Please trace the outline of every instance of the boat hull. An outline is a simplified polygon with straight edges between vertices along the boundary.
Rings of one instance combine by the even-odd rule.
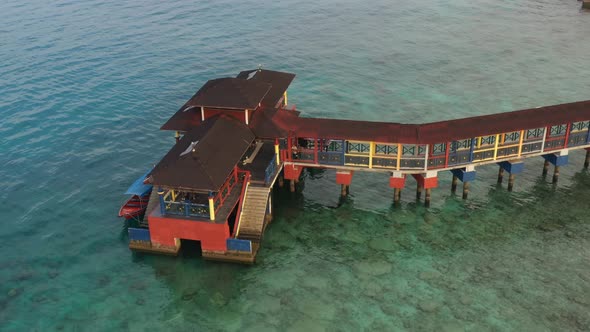
[[[142,196],[134,195],[128,200],[125,203],[121,208],[119,212],[119,217],[123,217],[126,219],[133,219],[138,217],[145,213],[149,200],[150,194]]]

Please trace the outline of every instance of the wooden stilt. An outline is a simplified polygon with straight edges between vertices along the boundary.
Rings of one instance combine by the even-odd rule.
[[[590,165],[590,150],[588,150],[587,149],[586,154],[584,165],[584,168],[588,168]]]
[[[545,160],[544,164],[543,171],[542,175],[545,176],[548,174],[548,171],[550,163],[549,161]]]
[[[284,178],[281,174],[281,176],[279,176],[278,180],[278,184],[281,189],[284,185]]]
[[[463,192],[462,197],[463,199],[467,199],[468,198],[469,190],[469,182],[464,182],[463,185]]]
[[[512,191],[513,189],[514,182],[515,178],[515,174],[510,174],[509,179],[508,187],[508,191]]]
[[[401,189],[399,188],[394,188],[394,203],[399,203],[401,196]]]
[[[452,181],[451,192],[454,193],[456,192],[458,177],[454,175],[453,176]]]
[[[428,207],[430,206],[431,194],[431,188],[426,188],[425,191],[425,206]]]
[[[555,166],[554,168],[554,172],[553,176],[552,183],[554,183],[554,184],[558,182],[559,174],[559,166]]]
[[[346,197],[347,195],[347,185],[343,184],[341,186],[341,195],[342,197]]]
[[[295,192],[295,180],[290,180],[290,192]]]
[[[422,188],[423,189],[419,184],[417,184],[416,199],[419,200],[420,200],[422,192]]]
[[[500,166],[499,168],[498,175],[497,183],[500,184],[503,182],[504,169]]]

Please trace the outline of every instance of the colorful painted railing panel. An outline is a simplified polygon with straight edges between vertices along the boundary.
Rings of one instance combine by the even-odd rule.
[[[419,169],[428,170],[460,167],[465,165],[486,162],[516,159],[529,154],[539,154],[590,145],[590,120],[580,122],[566,123],[537,128],[519,130],[511,132],[493,134],[465,139],[426,145],[422,144],[399,144],[326,139],[322,138],[314,139],[308,138],[304,139],[290,138],[284,141],[282,147],[297,146],[297,142],[305,142],[305,149],[301,146],[293,148],[296,152],[292,155],[285,150],[281,150],[281,156],[283,160],[317,165],[336,166],[345,166],[410,171]],[[339,151],[326,151],[334,141],[339,144]]]
[[[131,228],[131,226],[128,230],[129,240],[136,241],[151,241],[151,238],[150,233],[148,229],[140,228]]]
[[[190,217],[210,218],[209,210],[209,206],[205,204],[196,204],[194,203],[182,202],[164,201],[164,214],[171,215],[177,215]]]

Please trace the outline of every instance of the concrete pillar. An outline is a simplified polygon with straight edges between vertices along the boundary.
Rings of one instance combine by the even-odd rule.
[[[463,185],[463,192],[462,197],[463,199],[467,199],[468,198],[469,190],[469,182],[464,182]]]
[[[458,177],[454,175],[453,176],[452,181],[451,192],[454,193],[456,192]]]
[[[543,168],[543,172],[542,175],[545,176],[548,174],[548,171],[550,163],[548,160],[545,160]]]
[[[431,188],[426,188],[425,191],[425,206],[428,207],[430,206],[431,192]]]
[[[512,191],[513,189],[514,182],[515,178],[515,174],[510,174],[509,179],[508,187],[508,191]]]
[[[584,164],[584,168],[588,168],[590,165],[590,149],[586,150],[586,155]]]
[[[559,166],[555,166],[554,168],[554,172],[553,176],[552,183],[554,183],[554,184],[558,182],[559,172]]]
[[[499,167],[497,183],[500,184],[502,183],[503,179],[504,172],[504,168],[501,166]]]

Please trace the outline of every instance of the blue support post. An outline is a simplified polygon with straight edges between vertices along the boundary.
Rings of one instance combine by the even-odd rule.
[[[475,170],[471,171],[467,171],[465,170],[467,169],[464,168],[460,169],[453,169],[451,170],[452,174],[462,181],[463,182],[469,182],[475,180],[476,176],[476,172]]]
[[[548,167],[548,163],[550,163],[554,165],[554,172],[553,176],[552,183],[557,183],[559,175],[559,167],[565,165],[567,165],[568,161],[568,156],[567,154],[563,155],[558,155],[554,153],[545,155],[541,156],[545,159],[545,165],[543,174],[547,174],[546,169]]]
[[[475,180],[476,176],[476,170],[471,170],[467,171],[466,167],[459,169],[455,169],[449,170],[452,172],[453,176],[452,192],[454,192],[456,188],[456,179],[460,179],[463,183],[463,191],[462,198],[467,200],[469,189],[469,183],[474,180]]]
[[[567,165],[568,163],[568,155],[558,155],[554,153],[550,154],[544,155],[542,157],[547,161],[548,161],[555,166],[560,166]]]
[[[188,198],[185,198],[184,207],[185,205],[185,216],[188,217],[189,217],[190,211],[190,202]]]
[[[469,162],[472,162],[474,158],[473,155],[475,145],[476,141],[476,139],[474,138],[471,139],[470,153],[469,158]]]
[[[503,161],[498,163],[500,168],[498,178],[498,183],[502,183],[502,176],[504,170],[510,173],[509,174],[508,191],[512,191],[514,183],[515,178],[515,174],[521,173],[524,168],[524,162],[517,162]]]
[[[522,162],[517,162],[503,161],[498,163],[499,166],[506,171],[511,174],[517,174],[521,173],[524,169],[524,163]]]
[[[166,213],[165,207],[164,196],[163,198],[164,192],[163,190],[160,186],[158,189],[159,200],[160,202],[160,211],[162,216],[164,216]]]

